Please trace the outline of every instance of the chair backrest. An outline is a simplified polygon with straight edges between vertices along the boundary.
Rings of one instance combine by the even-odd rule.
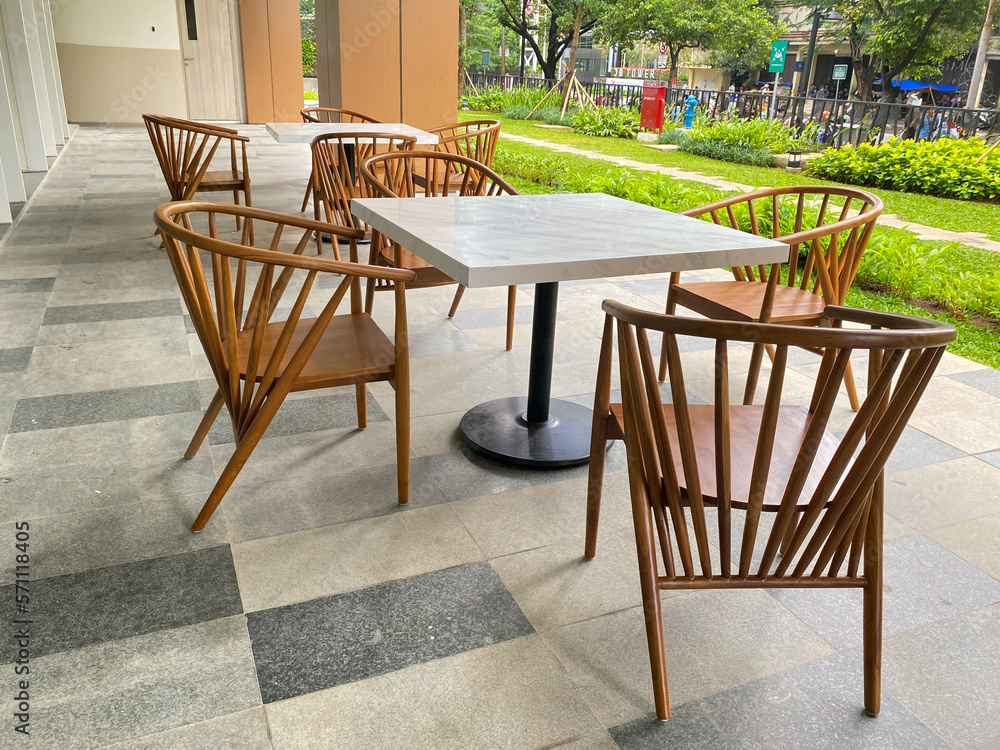
[[[380,121],[363,114],[349,110],[340,108],[314,106],[302,109],[300,114],[304,123],[379,123]]]
[[[694,217],[709,216],[714,223],[759,235],[770,236],[790,245],[788,284],[822,295],[828,304],[842,305],[852,283],[876,222],[883,210],[883,201],[870,192],[853,188],[830,186],[788,186],[762,189],[730,197],[708,205],[687,210],[683,214]],[[766,266],[732,268],[737,280],[765,281],[768,275]],[[800,263],[800,245],[808,249],[804,264]],[[831,197],[844,200],[841,207],[831,206]]]
[[[866,546],[881,527],[883,467],[956,330],[937,321],[834,306],[825,308],[829,326],[817,328],[694,319],[643,311],[607,300],[603,355],[610,367],[612,327],[617,329],[627,461],[638,540],[655,562],[657,537],[666,574],[660,587],[849,585],[862,579],[858,571]],[[730,405],[729,366],[730,344],[771,343],[776,349],[764,406]],[[856,349],[869,351],[868,395],[839,441],[826,430],[850,356]],[[809,406],[781,405],[788,346],[821,348],[825,351]],[[715,340],[714,377],[711,388],[694,384],[704,373],[686,377],[677,337],[682,335]],[[666,340],[671,402],[664,408],[647,331],[661,331]],[[689,403],[688,383],[696,388],[708,405]],[[843,322],[861,324],[871,329],[841,328]],[[762,511],[770,514],[771,526],[761,522]]]
[[[414,137],[372,133],[321,134],[312,140],[312,167],[327,222],[345,226],[354,226],[358,223],[350,213],[350,201],[356,197],[367,195],[359,166],[366,160],[376,155],[411,151],[417,141]]]
[[[226,204],[190,201],[164,204],[155,209],[154,220],[164,239],[165,247],[186,306],[230,414],[237,443],[259,416],[277,407],[291,389],[346,294],[350,292],[350,313],[361,313],[360,278],[390,279],[401,290],[415,275],[407,270],[358,264],[356,241],[364,236],[362,231],[264,210]],[[303,256],[303,252],[316,231],[350,239],[351,262]],[[219,237],[218,216],[240,216],[245,220],[241,242],[230,242]],[[340,275],[342,279],[331,289],[316,281],[320,273]],[[255,239],[266,246],[255,247],[248,244],[250,222],[255,224]],[[287,291],[295,292],[290,306],[280,304]],[[315,318],[303,317],[308,302],[310,310],[320,309]],[[210,266],[205,268],[202,252],[210,258]],[[397,291],[397,305],[406,303]]]
[[[486,166],[491,167],[500,132],[501,122],[494,120],[477,120],[457,123],[427,130],[439,136],[439,141],[434,150],[446,153],[450,153],[468,157]]]
[[[249,141],[248,137],[240,135],[234,130],[170,117],[144,114],[143,118],[157,159],[173,200],[187,200],[192,197],[205,174],[220,144],[224,140],[231,144],[233,164],[235,169],[235,143],[240,142],[244,144]]]
[[[373,197],[418,197],[518,195],[517,190],[486,166],[468,157],[444,152],[422,151],[413,151],[408,153],[383,154],[368,159],[361,164],[362,175]]]

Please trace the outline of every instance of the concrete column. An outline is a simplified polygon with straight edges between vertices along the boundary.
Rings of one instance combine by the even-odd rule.
[[[48,171],[46,136],[42,123],[42,108],[40,104],[40,94],[44,94],[44,89],[40,92],[36,91],[31,62],[26,43],[25,22],[20,0],[0,0],[0,13],[2,14],[14,88],[28,171]],[[53,155],[55,151],[54,138],[50,138]],[[44,110],[48,114],[46,98]],[[49,129],[51,133],[51,120],[49,116]]]
[[[70,130],[65,105],[65,99],[62,86],[62,79],[59,64],[50,4],[48,0],[42,0],[41,4],[45,17],[45,24],[54,75],[56,94],[56,99],[59,110],[59,116],[58,121],[62,129],[64,139],[68,139],[70,135]]]
[[[47,156],[57,156],[56,146],[62,143],[61,130],[57,139],[56,132],[49,101],[48,84],[47,86],[40,36],[40,30],[36,22],[35,5],[34,0],[20,0],[21,14],[23,21],[23,39],[22,44],[27,50],[31,74],[37,97],[39,116]]]
[[[0,61],[0,170],[4,178],[0,181],[4,186],[8,201],[21,202],[26,201],[27,197],[20,166],[20,158],[16,134],[16,124],[14,120],[14,113],[6,83],[6,77],[1,58]],[[1,212],[6,201],[0,207]]]
[[[58,72],[53,61],[55,49],[50,39],[50,29],[45,9],[48,5],[48,0],[32,0],[36,35],[39,43],[40,53],[46,86],[50,113],[53,125],[54,137],[57,145],[63,145],[66,135],[63,129],[65,118],[59,105],[59,94],[57,86]]]
[[[5,180],[0,180],[0,223],[12,224],[13,218],[7,191],[6,187]],[[3,164],[0,162],[0,171],[2,171]]]

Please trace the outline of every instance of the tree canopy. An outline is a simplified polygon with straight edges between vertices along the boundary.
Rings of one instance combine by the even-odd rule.
[[[539,11],[540,26],[537,30],[538,40],[532,33],[532,18],[527,17],[522,24],[522,12],[524,0],[496,0],[499,22],[518,37],[523,39],[533,52],[546,78],[556,78],[560,59],[573,42],[575,18],[579,0],[532,0]],[[607,8],[616,5],[615,0],[585,0],[583,17],[580,29],[581,35],[597,28],[605,16]]]

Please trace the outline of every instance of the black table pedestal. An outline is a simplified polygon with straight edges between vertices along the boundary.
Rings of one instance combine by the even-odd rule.
[[[540,467],[557,467],[585,463],[589,458],[593,413],[590,408],[568,401],[550,398],[558,292],[558,282],[535,284],[528,396],[498,399],[481,404],[469,410],[463,417],[460,427],[464,440],[476,451],[503,462]]]

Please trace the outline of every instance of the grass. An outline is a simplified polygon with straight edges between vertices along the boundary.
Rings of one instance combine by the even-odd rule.
[[[555,131],[535,128],[533,122],[511,120],[492,113],[460,112],[460,118],[471,119],[486,117],[503,121],[502,132],[573,146],[612,156],[626,157],[639,162],[662,165],[706,174],[753,187],[807,184],[837,184],[800,174],[793,174],[777,169],[736,164],[692,155],[682,152],[661,152],[647,148],[635,141],[579,135],[570,131]],[[871,189],[884,201],[887,213],[894,213],[902,220],[959,232],[981,232],[1000,242],[1000,206],[885,190]]]

